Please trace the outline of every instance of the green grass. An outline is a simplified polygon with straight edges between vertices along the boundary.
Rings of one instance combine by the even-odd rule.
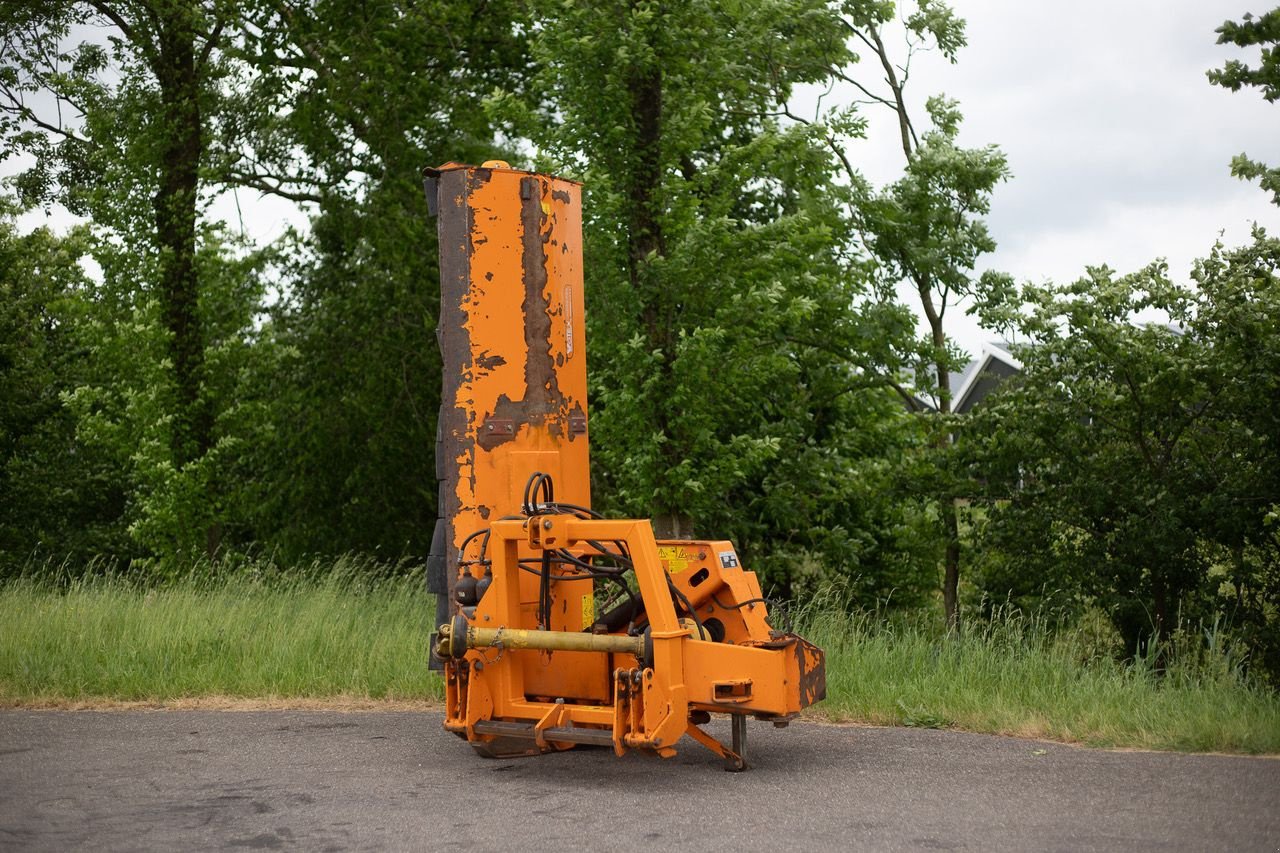
[[[41,581],[18,580],[0,588],[0,699],[10,702],[98,699],[162,702],[195,697],[344,697],[409,700],[441,698],[441,682],[426,670],[426,647],[432,612],[419,575],[372,583],[358,580],[355,572],[342,565],[319,580],[256,579],[250,575],[217,581],[189,578],[147,590],[115,577],[76,581],[63,591]]]
[[[302,579],[248,570],[220,579],[189,577],[148,588],[114,577],[60,583],[27,578],[0,585],[0,703],[13,705],[134,701],[164,703],[213,697],[256,699],[437,701],[442,691],[439,679],[426,670],[426,645],[433,608],[418,575],[360,580],[368,567],[349,562]],[[1142,663],[1122,665],[1084,628],[1058,630],[1012,613],[971,627],[962,639],[947,639],[925,618],[886,620],[817,603],[795,617],[803,633],[827,650],[828,699],[812,712],[815,717],[877,724],[946,727],[1121,747],[1280,754],[1280,696],[1248,682],[1223,644],[1183,641],[1163,678]]]
[[[949,640],[934,628],[911,623],[891,625],[864,614],[851,615],[828,609],[801,614],[801,631],[827,651],[828,698],[817,710],[825,719],[997,733],[1106,746],[1163,750],[1280,754],[1280,695],[1250,682],[1227,650],[1212,647],[1216,636],[1211,631],[1208,651],[1185,635],[1174,650],[1166,674],[1158,676],[1147,662],[1123,664],[1108,653],[1099,654],[1096,639],[1081,629],[1050,630],[1042,623],[1007,614],[991,622],[970,626],[964,637]]]

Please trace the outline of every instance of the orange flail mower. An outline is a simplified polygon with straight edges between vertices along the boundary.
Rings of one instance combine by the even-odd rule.
[[[607,520],[591,510],[581,231],[581,187],[573,182],[489,162],[480,167],[451,164],[425,171],[429,207],[438,217],[441,275],[440,344],[444,379],[437,445],[440,508],[429,567],[429,588],[439,596],[431,666],[445,671],[447,727],[488,757],[528,755],[591,744],[671,756],[685,734],[724,758],[728,769],[745,770],[747,716],[783,725],[825,695],[824,652],[795,634],[772,630],[757,577],[742,567],[730,541],[656,540],[650,520]],[[715,713],[731,715],[731,744],[725,745],[700,727]]]

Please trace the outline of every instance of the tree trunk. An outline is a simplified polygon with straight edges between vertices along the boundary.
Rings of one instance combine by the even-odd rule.
[[[1154,641],[1156,645],[1156,653],[1154,663],[1154,668],[1157,673],[1162,675],[1166,672],[1168,663],[1169,641],[1172,633],[1172,629],[1168,617],[1168,591],[1164,580],[1157,574],[1153,573],[1153,601]]]
[[[175,400],[170,441],[171,459],[176,470],[203,457],[212,446],[212,413],[203,392],[205,343],[199,308],[199,285],[196,264],[196,237],[200,162],[204,149],[200,83],[201,71],[197,50],[196,9],[181,0],[157,0],[147,9],[156,21],[157,43],[152,54],[153,70],[160,87],[163,142],[160,159],[159,187],[153,199],[157,239],[160,250],[160,298],[174,380]],[[222,524],[210,519],[204,533],[205,552],[211,558],[221,549]]]
[[[633,288],[640,289],[640,269],[650,254],[665,254],[665,248],[656,193],[662,181],[661,137],[662,129],[662,78],[660,68],[636,69],[630,76],[631,114],[635,129],[634,166],[630,175],[628,191],[629,198],[628,249],[630,282]],[[646,330],[655,344],[664,344],[667,338],[660,293],[652,293],[644,302],[642,312]]]
[[[154,70],[161,92],[164,145],[161,154],[159,188],[153,200],[157,238],[161,253],[160,295],[174,377],[176,403],[171,438],[171,451],[175,467],[180,467],[204,454],[211,445],[211,423],[201,393],[205,345],[198,310],[198,288],[195,254],[199,166],[203,145],[200,97],[193,10],[178,2],[157,2],[152,9],[158,21],[158,42]]]
[[[635,136],[633,166],[629,176],[628,269],[631,286],[640,294],[642,323],[651,349],[664,354],[659,368],[663,375],[663,387],[670,387],[673,380],[671,367],[674,355],[674,303],[666,288],[649,286],[640,274],[649,257],[665,255],[665,243],[661,220],[661,201],[657,194],[662,182],[663,81],[660,66],[633,69],[629,76],[630,110]],[[692,521],[669,498],[661,497],[651,511],[655,517],[666,520],[659,525],[659,534],[679,538],[679,531],[691,529]],[[668,470],[676,468],[683,458],[679,442],[672,440],[672,424],[664,407],[655,408],[655,425],[669,440],[662,445],[662,454]]]
[[[945,536],[943,591],[944,619],[949,634],[959,634],[961,627],[958,606],[958,587],[961,553],[958,518],[959,514],[956,498],[944,495],[939,500],[940,511],[943,516]],[[933,301],[928,286],[921,285],[919,289],[923,308],[930,324],[932,344],[940,354],[944,351],[946,339],[941,317]],[[938,387],[938,410],[941,415],[949,415],[951,411],[949,366],[940,356],[935,363]],[[937,446],[940,450],[949,446],[952,440],[950,434],[944,433],[939,436]]]
[[[958,606],[958,584],[960,560],[960,544],[958,528],[958,509],[956,500],[943,500],[941,507],[943,513],[946,533],[943,588],[944,613],[948,634],[958,634],[961,627]]]

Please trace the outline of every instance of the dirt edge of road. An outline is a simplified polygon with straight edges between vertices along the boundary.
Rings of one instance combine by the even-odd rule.
[[[213,695],[161,700],[122,700],[105,697],[90,697],[79,699],[53,698],[0,698],[0,710],[113,711],[303,711],[368,712],[439,711],[443,709],[442,702],[426,699],[379,699],[355,696],[309,697],[241,697]]]
[[[162,700],[122,700],[103,697],[90,697],[81,699],[0,697],[0,710],[113,712],[118,711],[214,711],[237,712],[282,711],[322,711],[342,713],[413,712],[438,712],[444,710],[441,702],[428,699],[378,699],[354,696],[312,697],[240,697],[215,695]],[[950,727],[942,730],[1014,738],[1030,742],[1122,753],[1158,753],[1223,756],[1280,760],[1280,754],[1258,754],[1215,752],[1182,752],[1126,747],[1096,746],[1077,741],[1048,738],[1037,734],[1016,731],[976,732]],[[887,729],[900,727],[880,722],[829,719],[820,714],[805,715],[798,721],[808,724],[846,728]]]

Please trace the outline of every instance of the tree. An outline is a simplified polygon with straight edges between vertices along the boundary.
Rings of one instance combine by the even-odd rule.
[[[5,198],[0,201],[0,504],[6,508],[0,521],[0,576],[23,569],[33,554],[48,559],[68,555],[84,561],[101,552],[117,553],[127,547],[124,525],[125,473],[112,459],[78,439],[75,419],[63,400],[85,377],[89,352],[78,337],[77,308],[88,279],[79,264],[90,246],[84,227],[59,238],[44,228],[19,236],[10,218],[18,207]]]
[[[176,404],[170,438],[171,457],[178,468],[209,450],[212,418],[199,389],[203,378],[204,341],[198,318],[199,284],[195,262],[201,158],[206,149],[205,127],[221,34],[231,10],[226,3],[203,4],[162,0],[133,4],[93,0],[89,2],[48,2],[9,7],[2,22],[7,33],[2,87],[5,137],[35,153],[37,165],[18,182],[33,202],[60,195],[70,208],[114,224],[128,221],[121,210],[107,211],[121,200],[104,179],[124,179],[151,202],[147,233],[122,232],[135,239],[145,237],[154,249],[158,277],[156,290],[167,335]],[[87,40],[67,50],[72,24],[81,21],[111,29],[110,48]],[[41,93],[53,96],[54,117],[35,107],[32,97]],[[103,73],[111,64],[123,75],[114,88]]]
[[[253,381],[269,400],[270,437],[248,451],[260,475],[252,511],[261,540],[290,558],[316,552],[427,553],[435,516],[434,446],[441,368],[432,333],[438,313],[436,227],[422,200],[421,169],[451,160],[478,162],[501,155],[481,100],[496,85],[518,91],[528,60],[520,30],[523,11],[511,2],[345,3],[288,4],[271,1],[253,4],[235,58],[246,70],[228,85],[235,121],[221,124],[213,165],[227,182],[303,203],[312,214],[309,232],[290,244],[284,275],[288,285],[263,332],[275,348]]]
[[[874,259],[877,290],[884,299],[893,299],[900,282],[909,285],[927,322],[928,332],[915,346],[913,394],[901,387],[893,377],[885,377],[914,412],[928,415],[918,403],[919,396],[933,398],[933,411],[942,416],[920,426],[930,435],[927,457],[906,469],[910,490],[926,494],[936,505],[944,545],[942,589],[945,619],[950,630],[959,629],[960,513],[958,503],[973,487],[955,472],[951,460],[955,428],[951,418],[950,378],[962,363],[962,353],[948,340],[946,312],[961,300],[1007,289],[1006,278],[994,274],[974,275],[978,257],[996,248],[982,218],[989,211],[991,192],[1008,174],[1005,158],[995,146],[964,148],[958,142],[961,115],[955,102],[937,95],[924,103],[930,129],[924,130],[907,94],[912,60],[918,52],[935,50],[953,64],[965,42],[964,23],[944,2],[922,0],[899,11],[893,3],[840,3],[836,26],[856,51],[865,51],[881,80],[868,79],[857,62],[833,63],[827,70],[830,79],[856,90],[860,102],[833,109],[813,119],[844,168],[852,194],[849,214]],[[903,155],[903,177],[877,191],[854,170],[845,150],[851,141],[864,135],[868,123],[859,106],[888,109]],[[905,57],[897,58],[885,33],[897,26],[905,30]]]
[[[264,0],[114,2],[89,0],[5,7],[5,67],[0,74],[5,139],[33,153],[37,163],[18,182],[30,201],[59,200],[94,222],[92,246],[103,275],[81,307],[94,354],[67,402],[82,436],[128,469],[127,523],[137,545],[161,555],[268,545],[290,558],[313,552],[425,550],[435,512],[431,458],[440,366],[430,340],[436,311],[434,227],[422,204],[419,170],[448,159],[488,159],[493,135],[480,104],[482,93],[513,80],[525,61],[517,7],[508,3],[286,3]],[[271,194],[308,206],[315,215],[309,234],[260,250],[209,219],[208,202],[228,188]],[[80,19],[105,29],[78,45]]]
[[[203,158],[207,151],[208,116],[215,111],[223,32],[234,11],[229,2],[199,3],[176,0],[51,2],[6,6],[1,18],[5,64],[0,74],[0,137],[35,156],[35,166],[17,180],[28,202],[63,201],[71,211],[89,216],[102,230],[100,246],[125,300],[140,297],[138,282],[152,285],[145,290],[153,300],[165,366],[156,423],[163,423],[165,454],[160,464],[180,474],[203,458],[214,447],[216,406],[208,391],[199,240]],[[217,522],[206,515],[183,520],[198,525],[208,551],[217,550],[220,534]],[[82,41],[72,46],[73,26],[84,22],[108,31],[105,41]]]
[[[1280,95],[1280,7],[1255,17],[1247,12],[1240,22],[1226,21],[1217,30],[1219,44],[1231,44],[1241,47],[1261,46],[1260,62],[1256,67],[1237,60],[1230,60],[1221,68],[1206,72],[1210,82],[1236,92],[1246,86],[1260,89],[1265,100],[1273,104]],[[1280,167],[1270,167],[1243,154],[1234,157],[1231,166],[1232,176],[1247,180],[1258,180],[1263,190],[1271,192],[1274,203],[1280,204]]]
[[[1216,587],[1215,611],[1228,615],[1253,652],[1253,662],[1280,687],[1280,414],[1272,403],[1280,389],[1280,340],[1274,332],[1280,322],[1280,241],[1255,228],[1253,243],[1228,251],[1216,246],[1210,256],[1196,264],[1192,276],[1201,295],[1191,330],[1211,347],[1210,356],[1226,379],[1217,397],[1218,412],[1209,414],[1212,429],[1217,429],[1211,473],[1221,472],[1221,482],[1204,502],[1205,523],[1201,547],[1209,552],[1211,579],[1224,569],[1227,582]]]
[[[1012,391],[992,397],[972,425],[971,460],[1006,506],[993,508],[989,533],[1021,587],[990,588],[993,594],[1033,592],[1039,584],[1079,591],[1103,606],[1135,653],[1153,639],[1167,642],[1179,617],[1211,619],[1218,612],[1246,627],[1259,657],[1275,666],[1280,539],[1267,519],[1280,498],[1277,416],[1270,401],[1280,388],[1280,356],[1274,331],[1280,324],[1280,243],[1258,231],[1253,244],[1229,253],[1218,247],[1193,270],[1194,286],[1174,283],[1159,262],[1126,277],[1100,267],[1066,288],[1024,286],[1020,298],[987,318],[1020,331],[1027,344],[1018,351],[1025,371]],[[1135,323],[1134,316],[1154,310],[1170,317],[1171,325]],[[987,582],[1009,582],[1008,574]]]
[[[877,578],[884,594],[895,584],[887,569],[900,546],[886,517],[895,512],[873,485],[885,479],[873,461],[897,447],[901,409],[879,379],[910,326],[906,312],[868,300],[865,265],[844,212],[847,190],[833,181],[832,156],[815,130],[779,120],[793,86],[818,80],[848,56],[826,5],[810,0],[728,4],[708,1],[679,4],[546,2],[538,5],[533,50],[539,65],[533,104],[508,96],[494,106],[545,154],[544,165],[584,179],[594,490],[596,504],[613,512],[655,517],[660,535],[733,536],[748,561],[782,589],[803,587],[797,565],[825,562],[836,574]]]

